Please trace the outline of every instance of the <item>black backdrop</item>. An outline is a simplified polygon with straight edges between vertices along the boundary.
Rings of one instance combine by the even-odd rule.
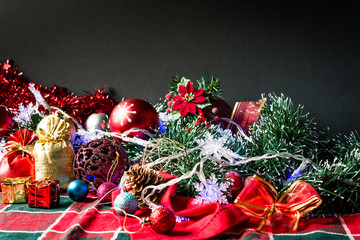
[[[48,0],[2,0],[0,4],[0,56],[2,60],[13,59],[30,81],[49,86],[55,84],[66,87],[77,94],[81,94],[85,90],[107,87],[116,99],[137,97],[155,103],[166,94],[171,77],[176,73],[194,80],[208,72],[222,79],[223,95],[232,106],[236,101],[259,100],[261,93],[282,93],[292,98],[295,103],[305,105],[305,111],[310,113],[322,129],[329,126],[331,131],[347,134],[352,130],[360,130],[359,96],[360,58],[360,8],[355,2],[345,1],[336,4],[313,1],[302,1],[289,3],[249,1],[197,1],[177,0],[159,1],[119,0],[115,1],[71,0],[52,1]]]

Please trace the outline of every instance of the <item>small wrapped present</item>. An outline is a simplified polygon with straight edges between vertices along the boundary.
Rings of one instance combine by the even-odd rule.
[[[28,186],[30,182],[31,177],[18,177],[16,178],[4,178],[1,184],[1,188],[3,193],[3,203],[27,203],[28,195]]]
[[[29,199],[28,203],[29,207],[38,208],[52,208],[57,206],[60,202],[60,181],[56,180],[45,180],[43,181],[39,181],[31,182],[29,185]]]

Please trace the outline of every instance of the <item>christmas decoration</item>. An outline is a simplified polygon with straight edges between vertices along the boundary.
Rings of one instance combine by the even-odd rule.
[[[226,144],[229,140],[229,135],[232,135],[230,134],[226,134],[226,130],[222,136],[215,138],[211,133],[207,132],[205,134],[204,139],[199,139],[195,141],[201,146],[202,154],[207,156],[214,157],[220,159],[223,157],[228,159],[231,161],[235,158],[240,158],[242,157],[235,153],[226,146]]]
[[[10,135],[7,140],[5,147],[7,153],[3,157],[0,162],[0,183],[3,177],[8,177],[12,178],[17,177],[26,177],[31,176],[34,180],[35,174],[34,146],[30,144],[37,140],[37,137],[33,131],[24,129],[21,129]]]
[[[117,213],[122,216],[124,216],[124,214],[120,209],[126,212],[127,213],[132,214],[136,212],[138,208],[138,201],[136,197],[132,194],[128,192],[124,191],[123,190],[115,199],[114,204],[114,208]]]
[[[147,139],[149,136],[143,132],[146,131],[151,134],[159,127],[159,119],[158,114],[152,105],[145,101],[140,99],[128,99],[123,101],[115,107],[110,116],[110,132],[116,132],[122,134],[126,133],[127,137],[132,137],[136,136],[142,139]],[[132,132],[125,133],[130,130]],[[139,132],[139,129],[144,130]]]
[[[60,181],[60,187],[62,190],[66,190],[69,183],[74,178],[72,169],[73,161],[75,155],[70,143],[70,132],[73,126],[70,120],[59,112],[58,113],[44,117],[38,125],[36,132],[39,139],[35,145],[35,166],[36,178],[37,180],[50,179],[56,179]]]
[[[6,142],[4,138],[0,138],[0,162],[1,160],[6,154],[8,152],[5,147]]]
[[[28,186],[30,182],[30,177],[18,177],[16,178],[4,178],[1,184],[2,195],[2,199],[3,203],[26,203],[28,199]]]
[[[164,234],[169,232],[174,228],[176,223],[176,219],[174,214],[172,211],[167,208],[163,207],[160,207],[156,209],[151,213],[149,218],[152,229],[158,233]]]
[[[316,171],[312,169],[307,169],[309,173],[298,176],[310,183],[317,189],[323,201],[317,212],[322,213],[330,213],[335,214],[360,212],[360,178],[358,174],[360,171],[360,136],[356,131],[347,136],[338,135],[323,143],[327,148],[320,148],[318,158],[323,160],[319,161],[322,170]]]
[[[219,97],[217,98],[211,98],[209,101],[211,105],[204,108],[203,110],[205,119],[209,122],[216,123],[214,124],[219,124],[222,128],[226,128],[228,124],[228,122],[224,121],[223,118],[228,119],[230,119],[232,110],[229,104],[223,98]]]
[[[13,121],[9,112],[6,106],[2,105],[0,105],[0,137],[7,135],[11,129],[12,125],[13,125]]]
[[[200,104],[206,102],[206,101],[205,97],[201,96],[204,92],[206,90],[201,89],[194,91],[193,85],[189,80],[186,85],[186,87],[180,84],[178,89],[179,95],[172,98],[174,102],[172,106],[172,110],[174,111],[179,110],[180,112],[181,117],[185,117],[188,113],[193,114],[195,114],[197,109],[196,104]]]
[[[84,144],[90,141],[99,139],[106,138],[105,132],[96,130],[96,129],[87,130],[83,129],[79,129],[76,133],[76,136],[73,142],[74,144],[74,149],[76,145],[77,149],[78,148],[82,146]]]
[[[109,118],[106,114],[102,113],[93,113],[95,114],[91,114],[87,119],[85,123],[85,126],[87,130],[95,129],[102,130],[106,130],[108,127],[109,122]]]
[[[148,142],[148,143],[144,148],[142,154],[142,160],[141,158],[142,163],[152,162],[160,158],[164,157],[168,157],[174,155],[178,153],[183,153],[185,152],[185,148],[183,145],[176,141],[168,138],[157,138]],[[160,164],[156,166],[155,165],[155,169],[161,170],[167,172],[167,166],[170,164]],[[180,158],[176,158],[172,159],[172,162],[176,161],[177,162],[185,161],[187,160],[183,157],[178,157]]]
[[[246,102],[236,102],[235,106],[231,115],[231,119],[233,120],[240,125],[240,127],[248,133],[250,129],[251,128],[256,124],[260,116],[260,113],[266,101],[267,100],[263,99],[262,100]],[[232,130],[237,131],[237,129],[233,126],[229,126]]]
[[[117,187],[118,186],[111,182],[105,182],[100,185],[97,190],[97,198],[101,201],[99,202],[106,203],[111,203],[111,196],[110,192],[117,188]]]
[[[244,180],[239,173],[233,171],[229,171],[225,173],[224,178],[230,181],[230,185],[228,188],[228,192],[229,192],[231,196],[230,198],[233,199],[239,194],[242,189],[244,184]]]
[[[129,161],[125,152],[122,148],[116,141],[108,139],[97,139],[86,143],[79,149],[77,153],[73,164],[73,168],[74,174],[76,179],[94,183],[95,188],[98,188],[102,183],[107,182],[111,182],[117,185],[120,183],[120,180],[125,171],[129,169]]]
[[[158,185],[165,182],[167,180],[161,176],[160,173],[145,166],[137,164],[132,166],[126,173],[127,176],[125,184],[127,189],[138,199],[139,208],[144,207],[145,204],[141,198],[141,195],[144,188],[150,185]],[[150,201],[156,204],[160,202],[161,198],[164,193],[164,189],[163,191],[157,191],[151,196]],[[142,194],[146,194],[146,190],[145,192]]]
[[[74,180],[68,185],[67,192],[68,196],[74,201],[81,201],[85,199],[86,199],[89,190],[87,184],[82,181],[78,180]]]
[[[77,138],[72,142],[77,148],[95,139],[110,138],[124,139],[121,144],[133,163],[140,162],[151,171],[164,170],[178,178],[153,186],[145,186],[138,194],[138,198],[153,206],[151,191],[159,192],[177,183],[176,194],[182,196],[201,197],[205,198],[210,179],[218,180],[212,186],[217,193],[215,199],[219,200],[222,195],[231,193],[231,187],[226,191],[219,191],[222,183],[231,182],[224,177],[225,172],[235,171],[245,178],[256,174],[267,180],[278,193],[285,193],[297,180],[303,180],[312,185],[320,194],[324,202],[312,213],[339,214],[358,212],[360,203],[359,191],[360,179],[356,173],[360,171],[358,162],[360,161],[360,138],[356,132],[347,136],[324,134],[317,130],[315,123],[308,114],[303,113],[303,106],[296,107],[288,97],[273,94],[265,95],[258,101],[237,103],[230,120],[228,116],[228,105],[220,97],[221,90],[219,79],[209,76],[200,77],[195,88],[195,82],[180,76],[175,76],[172,81],[165,101],[155,106],[157,113],[146,114],[137,109],[133,109],[135,102],[123,101],[123,110],[114,109],[115,103],[106,92],[100,90],[85,96],[77,96],[71,93],[67,89],[56,86],[48,88],[28,82],[10,60],[0,64],[0,102],[6,106],[18,126],[31,129],[45,128],[40,120],[55,111],[68,113],[82,123],[92,114],[116,112],[120,115],[125,112],[124,118],[117,118],[116,125],[127,125],[124,131],[116,130],[111,133],[96,129],[85,130],[78,124]],[[93,169],[90,164],[85,168],[74,165],[74,172],[82,172],[81,179],[97,186],[107,181],[118,184],[122,174],[116,172],[123,153],[118,152],[120,157],[116,160],[116,151],[113,151],[109,162],[98,164],[95,170],[103,167],[100,175],[89,174]],[[60,170],[66,163],[61,155],[51,149],[49,156],[45,158],[45,144],[40,136],[38,143],[44,147],[39,151],[45,159],[40,165],[45,167],[58,164],[54,170]],[[149,120],[145,120],[146,126],[135,124],[135,117],[150,116],[154,119],[162,118],[160,127],[147,128]],[[66,142],[53,135],[46,142],[53,144],[53,140],[64,143],[66,148],[71,147],[66,136]],[[4,139],[0,139],[0,156],[8,152],[3,143],[9,139],[6,134]],[[93,150],[89,148],[89,153],[84,150],[81,156],[94,155],[94,162],[102,154],[93,154]],[[137,134],[143,139],[151,133],[151,141],[128,138]],[[140,107],[141,110],[153,108],[149,103],[147,107]],[[49,178],[49,174],[43,174],[41,178]],[[49,179],[61,179],[56,176]],[[101,151],[106,151],[105,144]],[[49,137],[48,130],[45,135]]]
[[[39,112],[37,107],[31,103],[30,103],[26,106],[19,104],[18,113],[17,115],[13,117],[13,119],[20,127],[35,130],[38,123],[40,122],[41,118],[40,112]]]
[[[313,210],[321,204],[322,200],[314,188],[309,184],[303,181],[299,180],[295,182],[286,190],[282,196],[278,199],[276,190],[266,181],[257,176],[253,176],[250,181],[236,199],[235,204],[239,207],[249,216],[255,218],[259,218],[261,222],[258,228],[259,231],[265,226],[268,219],[280,217],[282,222],[290,223],[292,231],[296,231],[300,220],[300,217]]]
[[[230,186],[230,182],[223,182],[219,184],[217,182],[217,178],[216,180],[215,174],[211,174],[209,179],[206,180],[206,183],[200,182],[202,183],[194,183],[195,189],[195,190],[199,192],[199,195],[194,198],[193,204],[200,204],[207,203],[218,202],[221,204],[228,204],[228,201],[225,194],[223,193],[226,193],[229,186]]]
[[[110,114],[115,105],[115,101],[111,99],[108,93],[103,90],[97,90],[93,93],[88,93],[82,96],[77,96],[73,93],[69,92],[68,89],[54,85],[53,87],[43,87],[40,85],[34,84],[34,89],[40,92],[48,105],[60,108],[67,113],[81,122],[84,122],[90,114],[99,112],[101,113]],[[6,105],[14,116],[18,114],[18,107],[20,103],[26,106],[31,103],[35,104],[34,94],[28,89],[29,81],[23,77],[23,75],[11,61],[7,60],[6,62],[0,64],[0,78],[1,82],[0,87],[0,103]]]
[[[43,181],[39,181],[31,182],[29,185],[29,196],[28,203],[29,207],[36,208],[53,208],[59,205],[60,201],[60,182],[57,180],[45,180]]]

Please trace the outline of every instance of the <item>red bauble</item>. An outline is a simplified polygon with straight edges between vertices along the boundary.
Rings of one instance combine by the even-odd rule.
[[[216,124],[218,124],[224,128],[226,128],[228,124],[229,123],[220,119],[222,118],[226,118],[230,119],[231,117],[232,110],[230,106],[223,98],[219,97],[216,100],[212,99],[210,101],[211,105],[203,109],[204,117],[205,117],[207,121],[212,122]]]
[[[2,137],[6,135],[10,132],[10,129],[13,124],[13,121],[11,117],[10,113],[5,105],[0,105],[0,137]]]
[[[112,112],[110,116],[110,131],[112,132],[123,133],[129,130],[134,128],[143,129],[151,133],[155,133],[153,131],[159,127],[159,117],[156,111],[152,105],[144,100],[134,98],[132,99],[124,100],[115,107]],[[142,139],[146,139],[150,136],[140,131],[135,131],[126,136],[132,137],[136,136]]]
[[[170,210],[164,207],[160,207],[156,209],[151,213],[149,218],[152,229],[158,233],[165,233],[169,232],[174,228],[176,223],[176,219],[174,213]]]
[[[225,173],[224,178],[229,179],[230,179],[232,184],[230,186],[228,189],[229,193],[231,194],[232,198],[236,198],[243,188],[244,183],[244,179],[243,178],[239,173],[233,171],[229,171]]]
[[[117,187],[118,186],[111,182],[105,182],[100,185],[97,190],[97,197],[100,201],[101,198],[101,201],[99,202],[106,203],[111,203],[112,199],[111,198],[111,193],[108,192],[112,191],[117,188]]]

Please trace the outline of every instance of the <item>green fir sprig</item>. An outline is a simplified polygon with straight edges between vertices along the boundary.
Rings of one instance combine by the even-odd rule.
[[[198,88],[196,89],[204,89],[205,91],[204,96],[207,97],[215,99],[223,92],[220,85],[220,79],[217,78],[208,74],[206,74],[200,78],[197,82],[198,84]],[[178,95],[178,85],[182,83],[182,81],[183,77],[178,76],[180,75],[175,75],[172,80],[169,86],[169,92],[174,95]]]
[[[318,213],[337,214],[351,213],[360,212],[360,161],[360,138],[357,132],[353,132],[348,136],[338,135],[327,149],[332,155],[332,159],[321,160],[319,165],[321,170],[317,171],[312,170],[310,173],[304,176],[304,180],[310,182],[315,186],[322,198],[323,202],[317,211]]]

